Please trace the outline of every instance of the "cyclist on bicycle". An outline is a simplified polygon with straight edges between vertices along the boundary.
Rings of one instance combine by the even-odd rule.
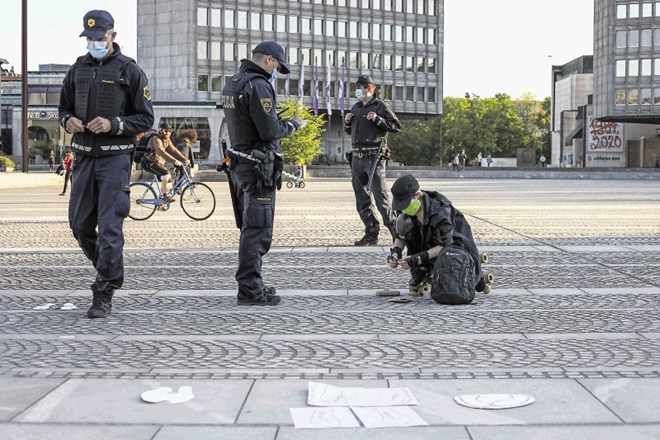
[[[302,166],[299,164],[297,164],[294,172],[295,184],[296,187],[299,187],[301,182],[303,173],[302,170]]]
[[[169,195],[167,185],[172,179],[166,164],[171,163],[176,166],[180,174],[182,174],[182,168],[184,165],[188,166],[190,162],[173,144],[171,140],[172,129],[170,125],[164,122],[160,124],[157,134],[149,139],[149,150],[145,155],[142,162],[143,169],[155,175],[161,183],[161,191],[163,195],[163,203],[172,203],[175,199]]]

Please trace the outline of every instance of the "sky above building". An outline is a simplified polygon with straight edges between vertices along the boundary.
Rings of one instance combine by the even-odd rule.
[[[445,0],[445,14],[443,95],[460,97],[467,93],[489,98],[498,93],[506,93],[514,99],[529,93],[539,99],[551,95],[551,66],[564,64],[583,55],[593,55],[593,0]],[[82,18],[87,11],[93,9],[106,9],[115,17],[116,39],[125,54],[135,58],[137,54],[137,16],[136,0],[28,0],[28,70],[38,70],[38,64],[60,63],[72,64],[78,56],[86,52],[85,39],[77,37],[82,30]],[[0,5],[0,58],[7,59],[17,72],[21,71],[21,0],[1,0]]]

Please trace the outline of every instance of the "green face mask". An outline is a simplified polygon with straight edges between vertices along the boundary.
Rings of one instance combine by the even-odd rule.
[[[415,199],[417,200],[412,201],[407,208],[405,208],[402,212],[410,216],[415,216],[421,207],[421,200],[419,199]]]

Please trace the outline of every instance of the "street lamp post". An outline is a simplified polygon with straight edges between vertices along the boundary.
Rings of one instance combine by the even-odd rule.
[[[28,77],[27,73],[28,69],[27,64],[27,33],[28,29],[27,24],[27,15],[28,9],[27,0],[22,0],[22,74],[21,81],[22,109],[21,113],[22,139],[22,171],[26,173],[28,170],[28,140],[27,119],[28,89],[27,85]]]

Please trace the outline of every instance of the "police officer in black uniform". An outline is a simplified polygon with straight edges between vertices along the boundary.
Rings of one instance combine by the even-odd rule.
[[[276,79],[277,73],[288,74],[289,70],[283,48],[275,41],[265,41],[254,47],[251,60],[243,59],[239,72],[223,88],[223,104],[231,146],[226,153],[231,159],[231,175],[236,195],[238,215],[242,222],[238,254],[239,261],[236,276],[238,287],[237,304],[242,305],[276,305],[281,301],[274,288],[265,285],[262,279],[262,257],[271,249],[276,189],[280,188],[283,157],[279,144],[279,139],[289,136],[302,126],[303,121],[298,117],[280,121],[276,112],[276,96],[271,80]]]
[[[87,314],[89,318],[104,318],[111,313],[113,291],[122,287],[124,279],[123,248],[123,222],[130,209],[129,186],[131,158],[137,134],[149,130],[155,120],[146,76],[133,60],[121,54],[120,47],[115,42],[114,19],[107,11],[93,10],[84,15],[82,37],[86,37],[89,53],[78,58],[65,77],[59,103],[59,121],[68,133],[74,133],[71,147],[76,156],[72,188],[69,204],[69,222],[74,236],[85,254],[91,261],[97,272],[95,281],[92,285],[93,302]]]
[[[352,143],[351,161],[352,184],[356,200],[356,207],[361,219],[365,226],[365,235],[353,244],[357,246],[377,245],[380,226],[373,209],[372,195],[383,222],[394,238],[395,234],[395,217],[390,203],[385,175],[386,162],[383,156],[387,147],[387,140],[388,132],[400,132],[401,124],[390,106],[376,97],[376,87],[370,75],[360,75],[356,83],[356,96],[358,100],[344,119],[344,126],[346,133],[351,135]]]

